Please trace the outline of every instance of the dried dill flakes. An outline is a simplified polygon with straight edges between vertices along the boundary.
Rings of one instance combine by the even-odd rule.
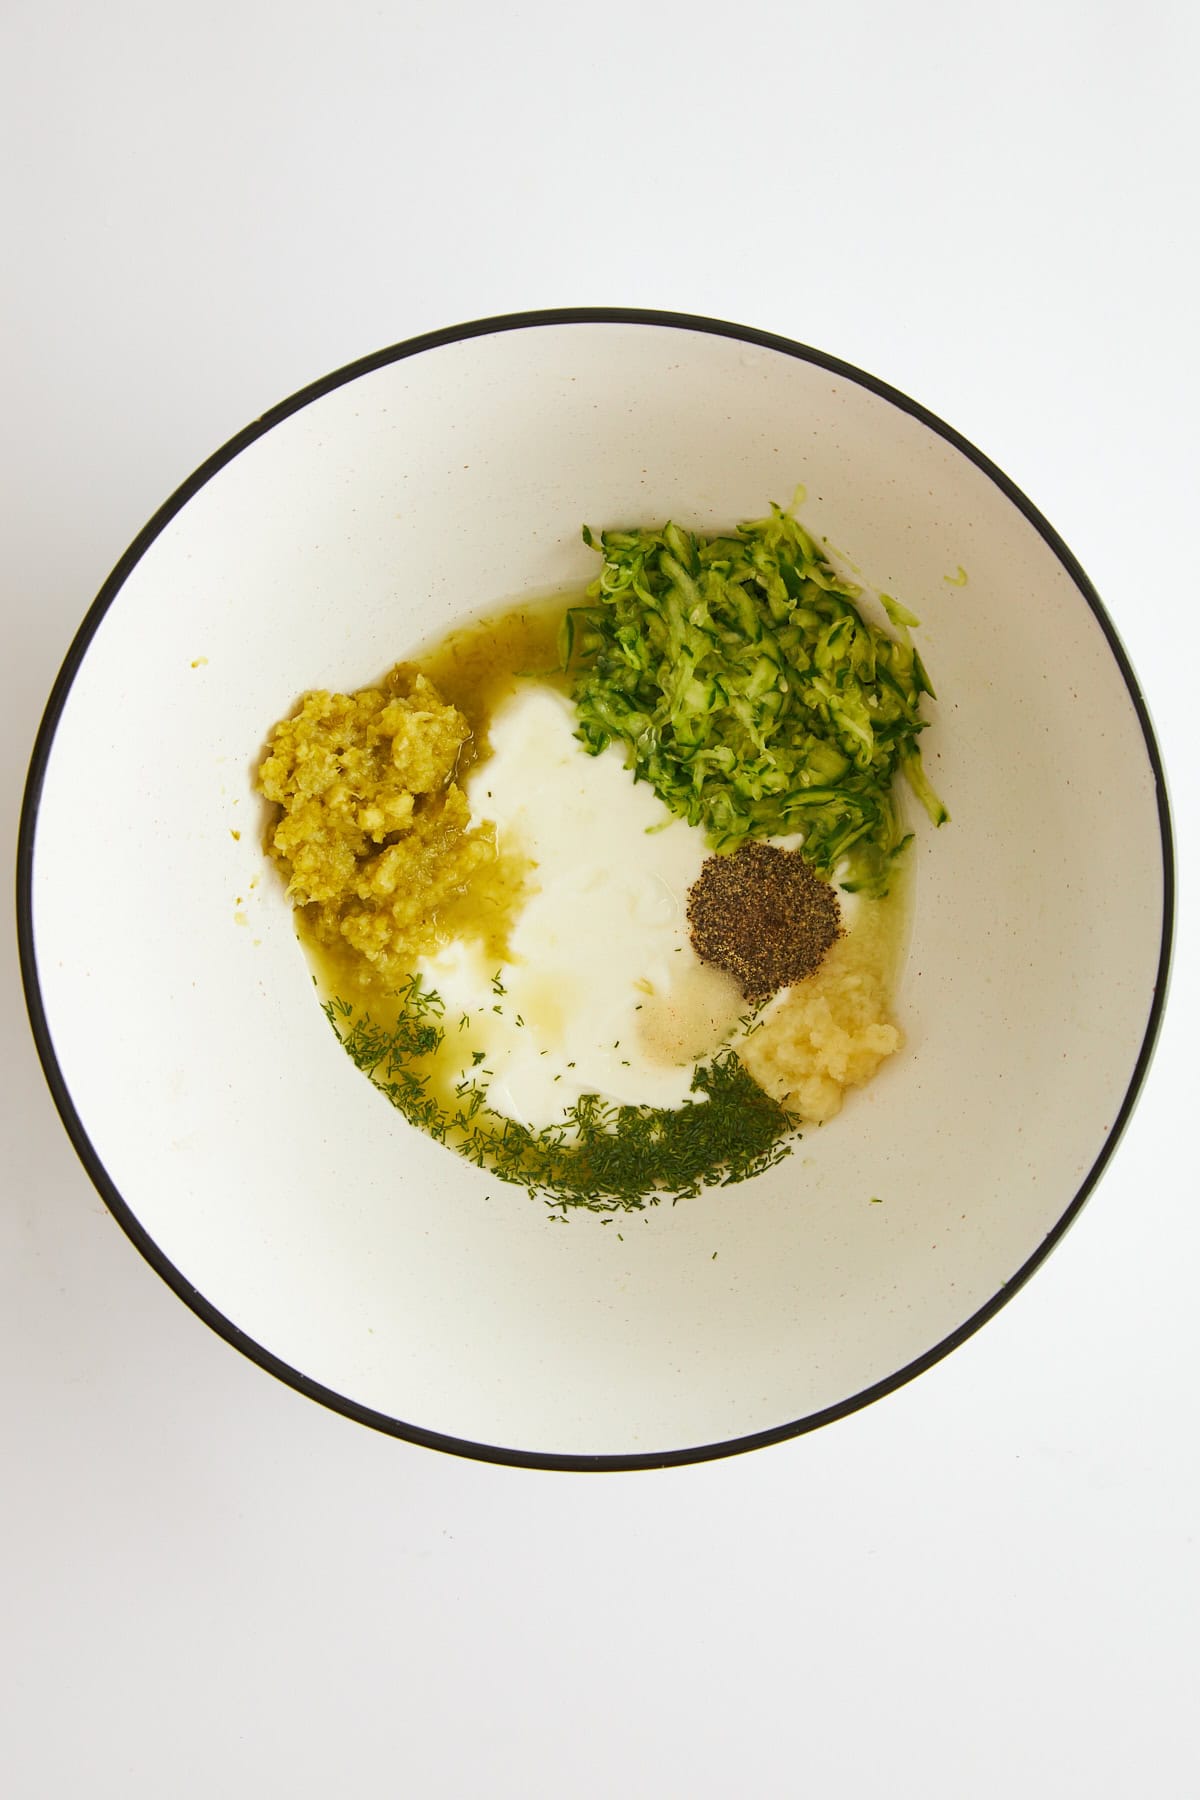
[[[722,968],[738,981],[746,998],[753,1007],[814,972],[832,943],[842,934],[840,910],[834,889],[817,875],[801,855],[750,839],[730,855],[709,857],[688,894],[687,914],[693,946],[702,960]]]
[[[722,1050],[693,1073],[692,1089],[698,1100],[675,1109],[611,1103],[595,1094],[582,1095],[557,1124],[535,1131],[494,1112],[486,1103],[486,1089],[468,1072],[445,1104],[433,1090],[429,1062],[443,1043],[442,1000],[414,975],[401,991],[396,1026],[384,1028],[345,1000],[332,1000],[323,1011],[353,1062],[411,1123],[479,1166],[546,1199],[552,1209],[585,1208],[595,1212],[639,1211],[662,1200],[690,1198],[707,1185],[730,1185],[759,1174],[788,1155],[795,1119],[757,1085],[731,1050]]]

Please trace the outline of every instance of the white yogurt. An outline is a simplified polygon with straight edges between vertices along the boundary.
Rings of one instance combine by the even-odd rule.
[[[489,727],[492,755],[473,770],[466,783],[473,821],[494,821],[500,848],[517,850],[533,863],[532,893],[510,935],[511,960],[498,969],[475,944],[455,943],[421,963],[423,978],[444,998],[448,1053],[461,1043],[463,1074],[486,1072],[489,1106],[534,1128],[555,1122],[585,1092],[620,1101],[675,1108],[688,1100],[696,1059],[711,1053],[745,1009],[735,982],[699,961],[689,941],[686,898],[708,852],[702,832],[671,816],[647,783],[634,783],[615,745],[594,759],[573,736],[574,711],[564,695],[529,685],[498,709]]]

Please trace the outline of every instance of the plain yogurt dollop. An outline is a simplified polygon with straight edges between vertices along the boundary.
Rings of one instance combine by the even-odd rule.
[[[746,1008],[735,983],[699,961],[689,941],[686,896],[709,852],[701,831],[672,816],[647,784],[634,782],[616,746],[593,758],[574,737],[574,712],[566,696],[534,684],[521,688],[494,714],[489,733],[493,753],[467,777],[472,820],[494,822],[500,847],[517,849],[534,864],[529,898],[510,935],[511,960],[497,968],[476,945],[458,941],[422,963],[421,974],[445,1001],[448,1046],[462,1042],[464,1076],[485,1070],[489,1106],[536,1129],[555,1122],[585,1092],[617,1101],[673,1108],[689,1101],[695,1062],[714,1050]]]

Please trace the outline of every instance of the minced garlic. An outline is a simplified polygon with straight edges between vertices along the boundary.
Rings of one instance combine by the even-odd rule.
[[[758,1084],[804,1121],[819,1124],[840,1112],[846,1090],[869,1082],[885,1059],[901,1047],[902,1035],[889,1016],[887,938],[872,916],[881,903],[875,902],[852,931],[832,944],[818,969],[804,981],[783,991],[764,1013],[761,1025],[737,1044],[738,1055]]]

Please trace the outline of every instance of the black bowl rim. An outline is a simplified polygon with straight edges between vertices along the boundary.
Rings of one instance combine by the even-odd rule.
[[[906,394],[839,358],[771,332],[697,315],[663,310],[599,306],[534,310],[483,318],[422,334],[363,357],[304,387],[245,427],[197,468],[154,514],[117,563],[82,621],[51,690],[31,756],[19,827],[16,879],[19,958],[31,1028],[51,1094],[80,1161],[116,1221],[169,1287],[213,1330],[252,1361],[310,1399],[371,1428],[424,1447],[489,1463],[564,1471],[623,1471],[680,1466],[739,1454],[811,1432],[878,1400],[933,1366],[977,1331],[1022,1287],[1072,1225],[1113,1155],[1142,1089],[1161,1025],[1169,981],[1175,910],[1175,856],[1166,777],[1149,713],[1128,656],[1093,584],[1062,539],[1022,491],[967,439]],[[648,326],[728,337],[806,361],[857,384],[916,418],[975,464],[1023,514],[1059,560],[1096,618],[1122,675],[1139,722],[1155,782],[1163,864],[1163,916],[1159,961],[1147,1026],[1122,1104],[1083,1182],[1051,1231],[996,1295],[920,1357],[849,1398],[797,1420],[732,1439],[652,1453],[591,1455],[541,1452],[477,1442],[394,1418],[330,1389],[277,1357],[215,1308],[164,1255],[119,1192],[96,1152],[72,1101],[56,1057],[41,994],[33,930],[32,880],[38,814],[45,773],[59,721],[92,637],[135,566],[165,527],[207,482],[254,441],[306,406],[337,388],[391,363],[452,343],[491,334],[576,324]]]

